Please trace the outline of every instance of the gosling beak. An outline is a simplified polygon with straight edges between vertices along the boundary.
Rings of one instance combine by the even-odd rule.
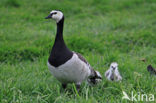
[[[113,68],[114,71],[115,69],[115,67],[111,67]]]
[[[50,19],[52,15],[51,14],[46,17],[44,18],[46,19]]]

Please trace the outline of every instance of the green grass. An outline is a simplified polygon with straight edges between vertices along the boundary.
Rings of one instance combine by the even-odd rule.
[[[81,103],[85,102],[89,103],[106,102],[112,103],[129,102],[131,101],[122,100],[122,90],[131,95],[132,91],[136,93],[137,92],[149,94],[154,94],[156,100],[156,79],[154,76],[150,76],[146,69],[147,65],[152,64],[156,69],[156,4],[156,0],[82,0],[9,0],[1,0],[0,7],[0,102],[3,103],[54,103],[66,102],[71,103]],[[77,94],[72,84],[68,86],[68,90],[64,92],[61,88],[61,85],[50,73],[47,67],[47,61],[52,45],[53,45],[56,31],[56,26],[55,22],[50,20],[48,21],[44,19],[52,9],[62,10],[65,16],[64,37],[66,43],[71,50],[81,53],[96,70],[100,71],[103,77],[103,81],[99,84],[97,86],[91,87],[84,82],[81,87],[81,91]],[[118,62],[120,72],[123,77],[123,81],[121,83],[117,82],[108,82],[104,76],[105,71],[109,68],[110,63],[115,61]],[[143,58],[147,59],[145,63],[139,60]]]

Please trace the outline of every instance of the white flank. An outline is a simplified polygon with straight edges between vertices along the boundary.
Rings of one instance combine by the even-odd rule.
[[[88,78],[88,77],[91,73],[91,72],[88,65],[79,59],[77,55],[74,53],[71,59],[66,62],[67,63],[60,65],[62,66],[56,67],[55,67],[49,64],[49,61],[48,63],[48,67],[54,77],[60,81],[60,82],[65,83],[80,83]]]

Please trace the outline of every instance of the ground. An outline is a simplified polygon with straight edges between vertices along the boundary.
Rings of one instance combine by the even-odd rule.
[[[130,96],[132,92],[143,94],[153,94],[156,102],[156,78],[148,73],[146,69],[147,65],[152,64],[156,69],[156,0],[82,0],[8,0],[1,0],[0,7],[0,102],[3,103],[45,103],[58,103],[62,102],[75,103],[81,103],[85,102],[88,103],[107,102],[111,103],[130,102],[129,100],[122,100],[122,91],[124,91]],[[61,10],[65,14],[64,37],[67,46],[72,50],[81,53],[88,61],[95,70],[97,70],[102,74],[103,78],[102,82],[95,86],[90,86],[84,82],[79,93],[75,90],[75,86],[72,84],[69,85],[66,91],[62,90],[61,85],[51,74],[47,67],[47,60],[52,46],[54,42],[56,31],[56,25],[54,21],[44,19],[49,13],[53,9]],[[104,76],[105,71],[108,69],[111,62],[117,62],[119,65],[119,70],[123,78],[122,82],[108,82]],[[141,102],[144,103],[145,99]],[[146,62],[141,61],[142,59]]]

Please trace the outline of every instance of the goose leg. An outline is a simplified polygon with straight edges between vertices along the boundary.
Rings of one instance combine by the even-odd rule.
[[[67,85],[68,84],[62,84],[63,89],[66,89]]]
[[[78,92],[79,92],[81,84],[82,83],[76,83],[76,88]]]

